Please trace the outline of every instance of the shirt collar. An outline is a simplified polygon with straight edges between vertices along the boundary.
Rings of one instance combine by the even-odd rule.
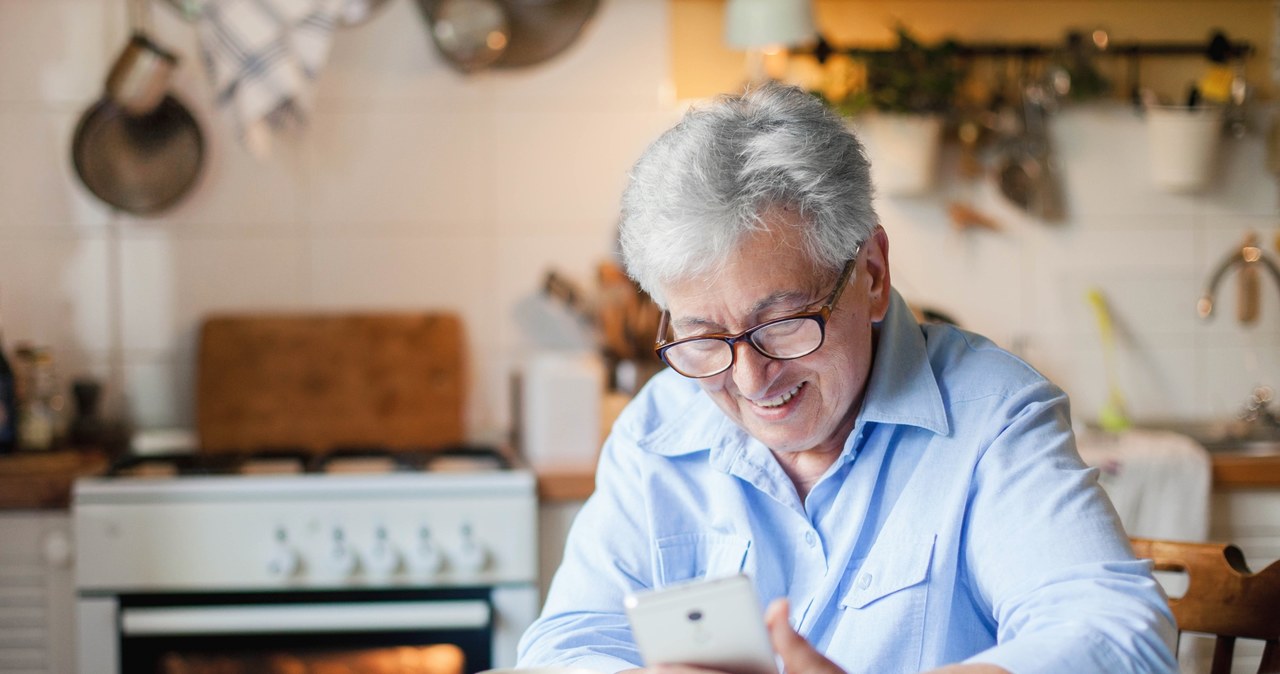
[[[940,390],[930,364],[924,336],[910,309],[896,291],[891,289],[891,301],[886,317],[881,323],[872,369],[854,435],[867,422],[912,425],[940,434],[948,434],[949,426]],[[666,370],[659,374],[650,396],[656,397],[672,396],[666,400],[653,400],[655,406],[677,411],[637,442],[643,450],[666,456],[678,456],[711,449],[715,461],[730,461],[744,452],[752,438],[728,418],[701,390],[696,381],[684,378],[673,371]]]
[[[934,374],[923,332],[907,304],[895,290],[891,289],[890,307],[880,327],[873,366],[858,423],[874,422],[916,426],[943,435],[949,434],[949,424],[939,385]]]

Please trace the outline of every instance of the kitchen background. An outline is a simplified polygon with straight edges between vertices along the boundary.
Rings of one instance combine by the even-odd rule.
[[[735,75],[741,56],[722,48],[718,1],[605,0],[579,40],[562,55],[534,68],[463,76],[448,67],[432,46],[415,2],[396,0],[365,25],[338,31],[318,88],[315,110],[306,131],[277,140],[271,158],[258,162],[236,141],[230,123],[216,114],[193,31],[166,3],[153,2],[154,38],[182,55],[173,88],[198,118],[207,140],[207,168],[192,194],[155,219],[115,214],[83,189],[69,162],[76,119],[99,96],[107,68],[128,36],[124,3],[116,0],[0,0],[0,307],[6,344],[25,341],[51,346],[64,379],[87,373],[109,382],[108,413],[124,414],[141,429],[193,424],[194,349],[199,320],[216,311],[444,308],[459,311],[466,322],[473,378],[467,424],[475,437],[499,437],[511,424],[509,377],[535,348],[586,342],[565,329],[573,321],[539,291],[549,268],[590,286],[596,265],[611,256],[618,199],[629,164],[689,103]],[[1007,205],[989,181],[959,182],[947,171],[936,192],[921,197],[880,199],[877,206],[890,238],[895,284],[910,301],[938,308],[1021,353],[1067,389],[1082,420],[1094,417],[1107,396],[1101,345],[1085,291],[1098,286],[1111,303],[1119,333],[1120,383],[1136,418],[1222,418],[1235,415],[1256,384],[1280,385],[1280,289],[1264,279],[1260,322],[1244,328],[1233,319],[1234,284],[1224,282],[1215,319],[1202,323],[1193,310],[1212,269],[1253,229],[1273,254],[1280,223],[1276,178],[1264,168],[1269,101],[1253,105],[1254,125],[1244,139],[1224,139],[1216,181],[1200,195],[1172,194],[1150,187],[1144,121],[1121,100],[1067,105],[1051,121],[1069,200],[1067,221],[1049,226]],[[855,2],[857,26],[850,27],[831,3],[819,3],[819,24],[837,39],[887,39],[894,18],[901,18],[928,41],[950,30],[969,40],[1060,39],[1065,28],[1106,25],[1114,39],[1204,40],[1214,26],[1255,45],[1248,72],[1258,92],[1269,93],[1273,4],[1257,1],[975,2]],[[948,224],[947,203],[961,197],[1000,222],[1001,232],[957,231]],[[1184,59],[1186,78],[1198,76],[1202,61]]]

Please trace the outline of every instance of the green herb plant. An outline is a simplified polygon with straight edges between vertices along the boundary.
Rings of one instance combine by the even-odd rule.
[[[843,115],[851,116],[867,110],[898,113],[942,113],[952,108],[957,89],[966,77],[965,62],[955,41],[948,39],[931,46],[923,44],[913,37],[905,26],[899,25],[896,29],[898,44],[894,49],[855,53],[865,62],[866,76],[865,86],[854,90],[842,100],[831,102]]]

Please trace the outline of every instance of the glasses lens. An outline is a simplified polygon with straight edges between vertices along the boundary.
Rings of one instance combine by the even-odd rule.
[[[686,376],[699,377],[715,374],[725,369],[731,364],[733,355],[731,347],[724,341],[717,339],[696,339],[675,344],[665,349],[663,355],[669,365]]]
[[[815,351],[823,342],[823,331],[821,323],[812,316],[781,321],[764,325],[751,335],[752,342],[761,351],[770,357],[783,359],[800,357]]]

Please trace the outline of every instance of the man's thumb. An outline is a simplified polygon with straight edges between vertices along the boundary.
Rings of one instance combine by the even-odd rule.
[[[765,620],[769,633],[771,643],[776,653],[782,658],[787,672],[803,672],[823,660],[820,654],[802,637],[789,624],[789,602],[784,598],[772,601],[765,613]]]

